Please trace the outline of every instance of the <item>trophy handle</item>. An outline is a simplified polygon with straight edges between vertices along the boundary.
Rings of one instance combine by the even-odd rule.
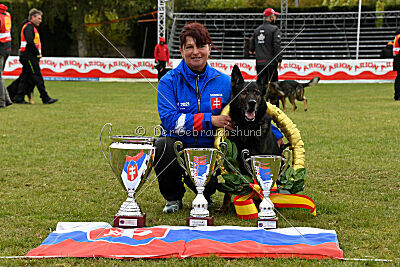
[[[242,150],[241,156],[245,167],[251,176],[253,176],[252,168],[251,167],[248,162],[249,161],[251,160],[251,157],[249,157],[250,153],[248,149],[243,149],[245,150]]]
[[[213,174],[211,175],[215,175],[216,171],[223,165],[224,161],[227,151],[227,143],[225,142],[220,142],[219,146],[220,150],[217,150],[217,152],[220,156],[221,158],[219,162],[215,168]]]
[[[177,161],[182,168],[186,171],[186,166],[185,168],[184,162],[181,156],[184,152],[184,150],[178,151],[179,148],[183,148],[183,143],[180,141],[176,141],[174,144],[174,149],[176,156]]]
[[[102,138],[103,132],[106,126],[109,125],[110,127],[109,133],[108,135],[110,139],[110,135],[112,130],[112,125],[111,123],[107,123],[103,125],[100,135],[100,144],[101,150],[103,154],[104,157],[113,171],[114,171],[114,168],[113,168],[109,159],[105,154],[103,149],[102,142]],[[111,155],[110,151],[109,149],[109,152]],[[110,157],[111,159],[111,156]]]
[[[283,167],[282,167],[280,172],[279,177],[286,171],[289,166],[291,161],[292,153],[290,150],[291,149],[286,148],[282,153],[283,157],[282,159],[283,163]]]

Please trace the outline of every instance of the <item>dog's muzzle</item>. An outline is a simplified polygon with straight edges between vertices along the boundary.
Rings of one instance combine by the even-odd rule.
[[[246,111],[245,112],[245,119],[248,121],[254,121],[255,119],[255,109],[257,102],[257,101],[253,99],[248,101],[248,107]]]

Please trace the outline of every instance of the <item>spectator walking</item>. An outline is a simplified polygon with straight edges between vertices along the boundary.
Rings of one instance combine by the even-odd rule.
[[[55,103],[59,99],[54,99],[49,96],[46,90],[39,63],[41,56],[42,58],[41,47],[41,43],[38,28],[42,21],[43,12],[34,8],[29,11],[28,21],[27,19],[22,23],[21,36],[20,55],[19,60],[23,66],[21,76],[21,80],[19,84],[17,93],[15,97],[15,103],[24,104],[29,104],[24,100],[25,90],[32,82],[38,88],[43,104],[50,104]]]
[[[159,43],[155,46],[154,52],[154,56],[156,64],[157,64],[156,68],[158,71],[158,80],[159,80],[164,76],[167,71],[166,64],[169,63],[169,50],[164,37],[160,37]]]
[[[256,70],[258,79],[265,79],[269,82],[273,82],[278,81],[278,67],[280,70],[282,58],[280,53],[281,49],[281,33],[278,27],[273,24],[276,20],[276,16],[280,14],[270,7],[264,10],[264,22],[254,32],[250,44],[250,51],[256,54]],[[269,98],[270,102],[279,107],[279,100]]]
[[[3,4],[0,4],[0,108],[4,108],[7,106],[13,104],[10,98],[2,76],[5,66],[7,59],[11,53],[11,26],[12,28],[11,16],[9,12],[7,12],[8,7]]]
[[[393,57],[394,55],[393,64],[393,70],[397,72],[397,75],[395,80],[394,91],[394,100],[399,101],[400,101],[400,54],[400,29],[398,29],[393,43]]]

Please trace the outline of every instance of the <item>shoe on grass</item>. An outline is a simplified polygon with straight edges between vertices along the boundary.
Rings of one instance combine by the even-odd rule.
[[[46,101],[43,101],[43,104],[52,104],[58,101],[58,100],[56,97],[55,99],[51,98]]]
[[[177,211],[183,208],[183,205],[182,200],[177,200],[173,201],[167,201],[165,206],[163,210],[163,213],[172,213]]]

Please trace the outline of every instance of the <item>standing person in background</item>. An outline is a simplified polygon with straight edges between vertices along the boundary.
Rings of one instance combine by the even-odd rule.
[[[46,91],[43,78],[40,67],[39,62],[42,56],[41,49],[41,43],[38,28],[42,20],[43,13],[41,11],[34,8],[29,11],[28,20],[23,21],[21,32],[21,37],[20,56],[19,60],[23,66],[21,76],[21,81],[18,87],[18,91],[15,97],[15,103],[24,104],[29,104],[24,99],[26,84],[32,83],[38,87],[43,104],[52,104],[59,100],[51,98]]]
[[[279,13],[271,8],[267,8],[264,12],[264,20],[263,24],[258,27],[254,32],[250,44],[250,51],[255,53],[256,59],[256,68],[258,79],[263,79],[263,76],[266,76],[268,82],[273,82],[278,81],[278,67],[280,70],[281,66],[282,57],[280,53],[281,51],[281,34],[279,28],[275,25],[271,24],[276,21],[276,17]],[[271,103],[279,107],[279,99],[269,99]]]
[[[167,72],[166,67],[166,63],[169,63],[169,50],[164,37],[160,37],[159,43],[155,46],[154,52],[154,56],[156,64],[157,64],[158,75],[158,79],[159,81],[166,72]]]
[[[10,98],[2,76],[8,56],[11,54],[11,25],[12,27],[11,21],[11,17],[10,13],[6,11],[8,9],[6,5],[0,4],[0,108],[4,108],[7,106],[13,104]]]
[[[400,101],[400,29],[398,29],[393,43],[393,58],[394,56],[393,63],[393,70],[397,72],[397,75],[395,80],[394,91],[394,100],[396,101]]]

